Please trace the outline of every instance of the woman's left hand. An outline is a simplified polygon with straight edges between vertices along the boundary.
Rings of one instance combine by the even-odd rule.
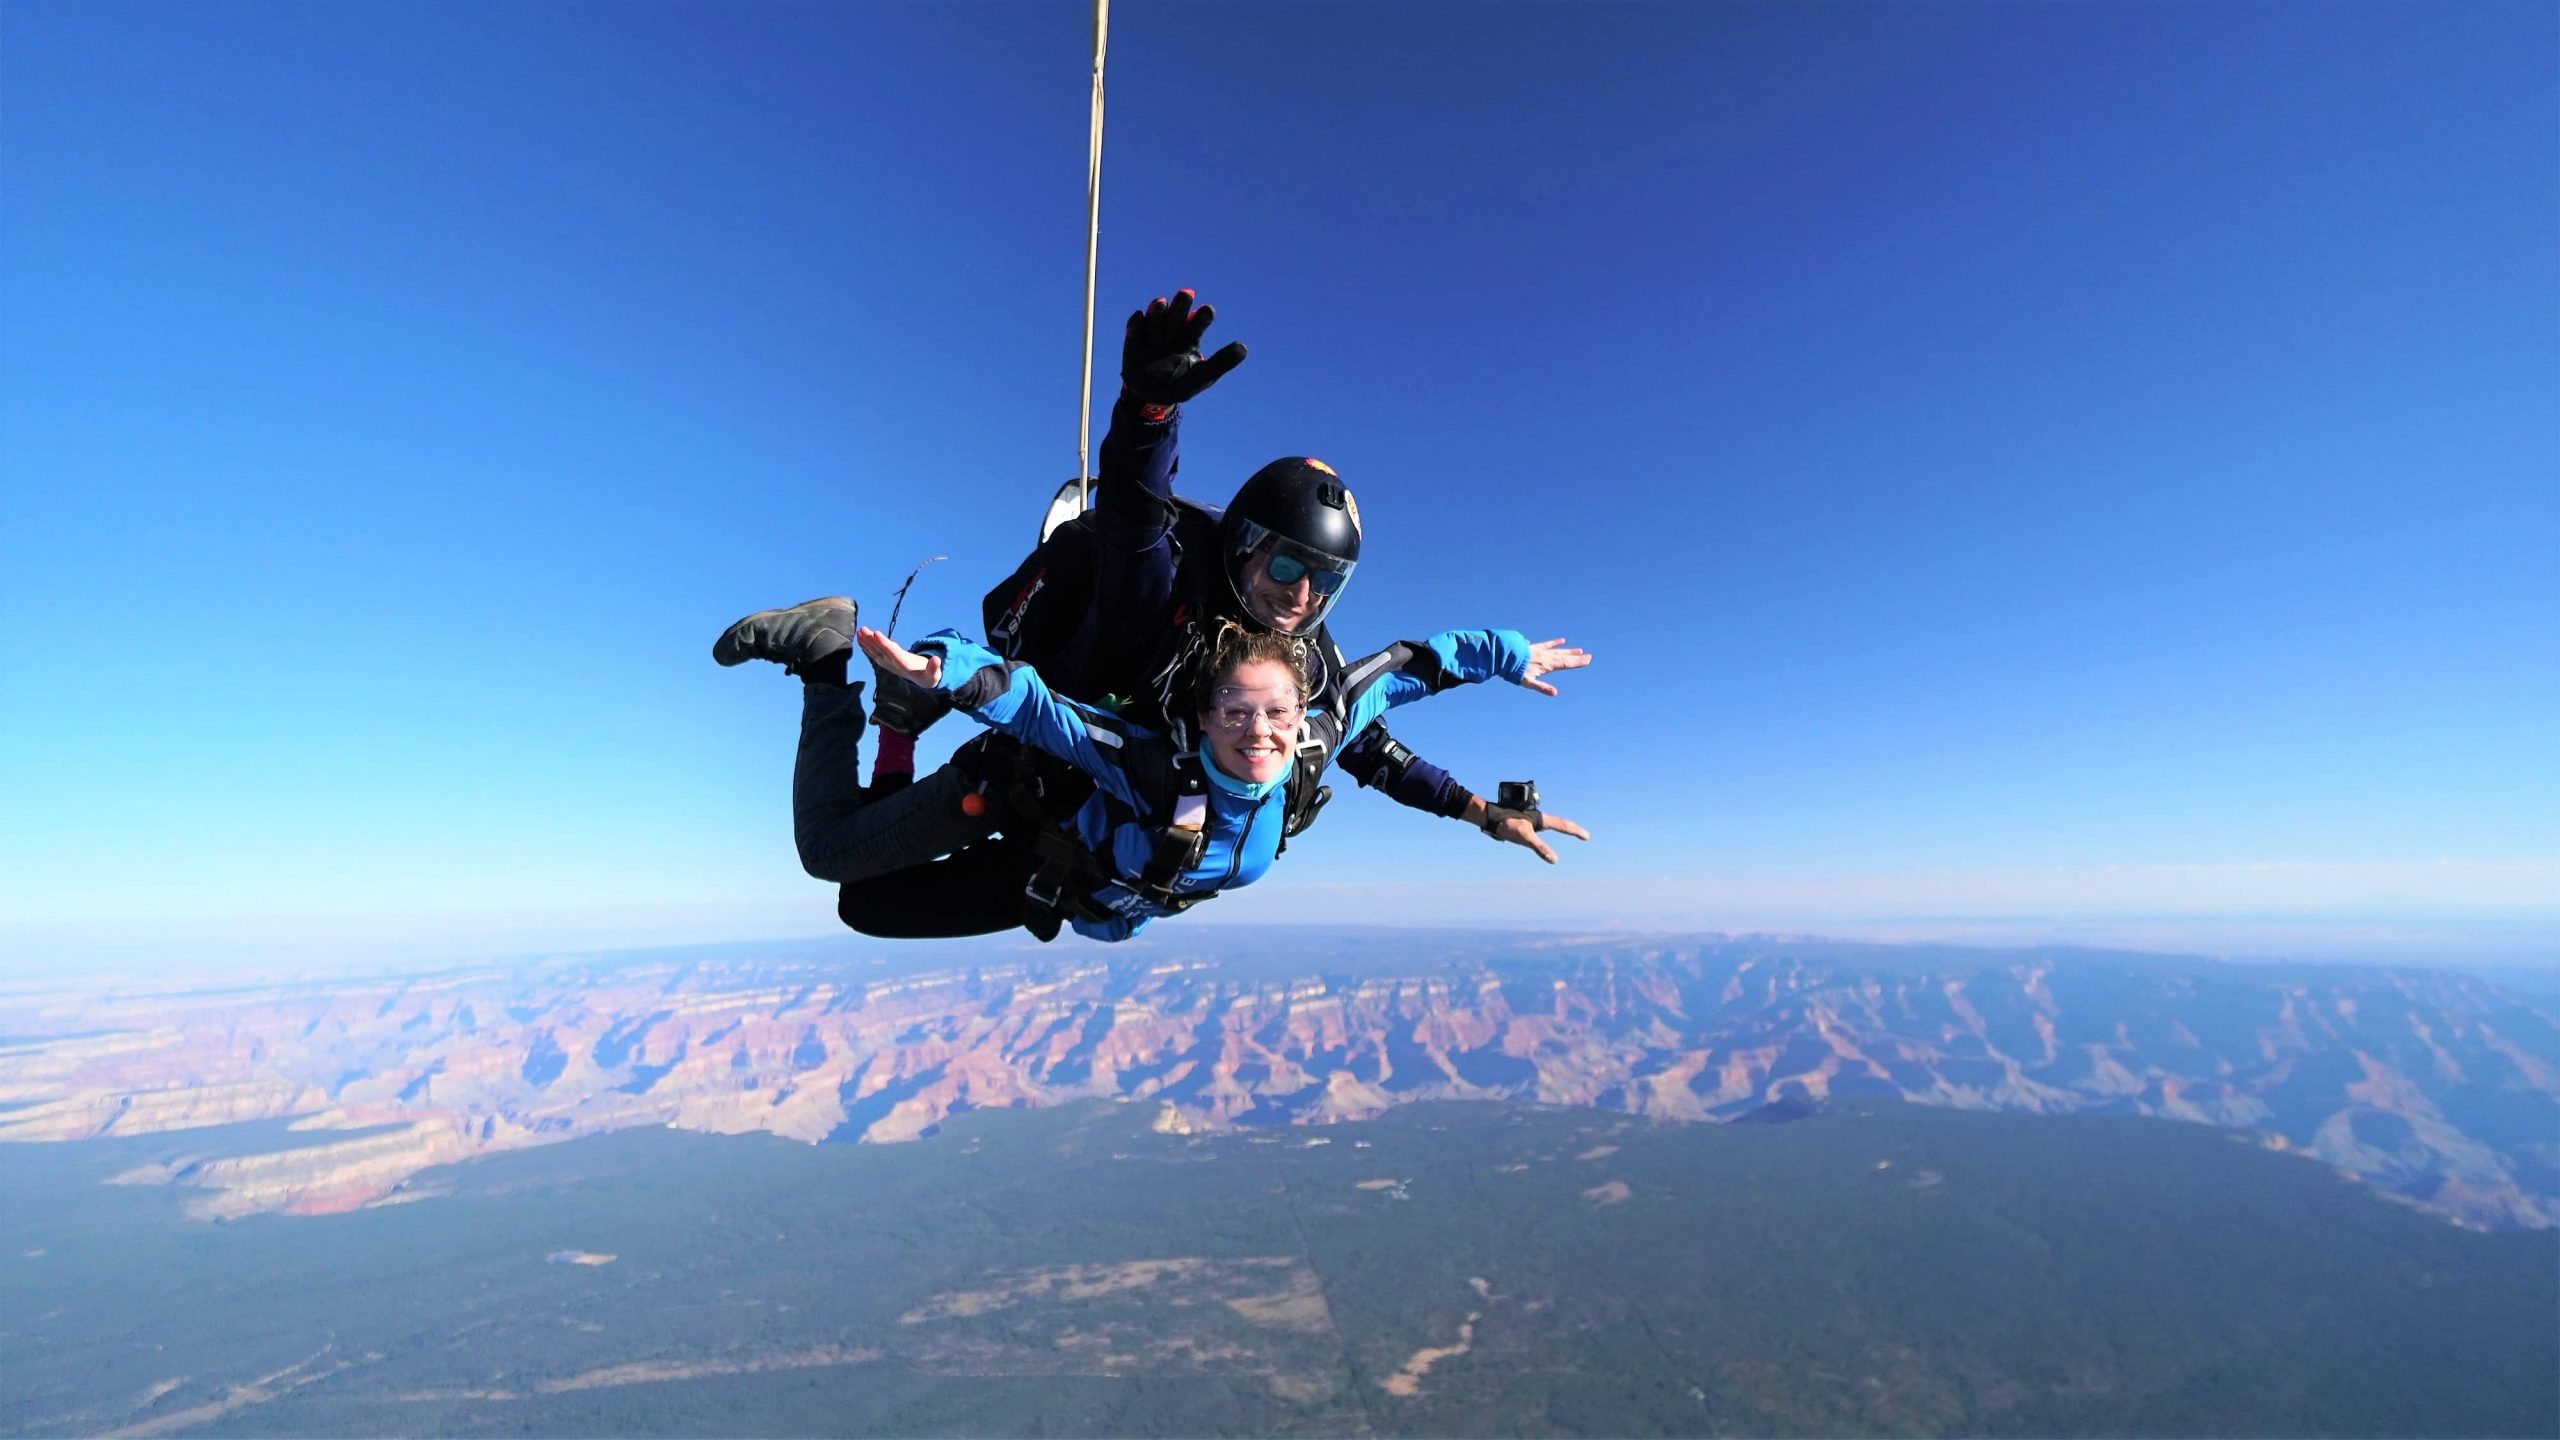
[[[1526,688],[1550,697],[1559,694],[1555,687],[1538,677],[1556,671],[1583,668],[1591,663],[1591,655],[1581,648],[1567,646],[1562,637],[1538,642],[1531,645],[1529,661],[1521,684]]]
[[[920,686],[930,688],[937,687],[943,670],[940,656],[918,654],[902,647],[882,632],[866,627],[857,627],[855,638],[858,645],[874,666],[884,672],[900,676]]]

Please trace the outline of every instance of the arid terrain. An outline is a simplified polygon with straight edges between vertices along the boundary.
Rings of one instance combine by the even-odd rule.
[[[2469,977],[2421,971],[2251,966],[2091,952],[1994,952],[1742,939],[1509,941],[1421,934],[1371,945],[1352,960],[1204,930],[1184,946],[1113,954],[1075,948],[918,970],[866,959],[659,956],[216,987],[100,983],[13,988],[0,1001],[0,1142],[63,1143],[290,1117],[296,1143],[255,1154],[176,1158],[124,1172],[125,1182],[192,1186],[198,1215],[319,1214],[428,1197],[420,1172],[458,1160],[636,1127],[881,1143],[922,1137],[956,1111],[1106,1098],[1145,1102],[1171,1132],[1358,1121],[1416,1100],[1508,1100],[1682,1121],[1735,1121],[1771,1106],[1858,1095],[1977,1110],[2153,1115],[2243,1130],[2475,1229],[2560,1225],[2560,1022],[2552,1007]]]

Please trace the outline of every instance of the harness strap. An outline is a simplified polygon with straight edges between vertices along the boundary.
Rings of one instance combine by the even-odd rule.
[[[1174,887],[1182,875],[1199,865],[1205,853],[1208,810],[1207,781],[1196,756],[1185,751],[1170,756],[1171,788],[1168,822],[1150,835],[1151,855],[1130,887],[1155,902],[1168,904],[1177,897]]]
[[[1310,827],[1333,795],[1329,787],[1319,784],[1329,758],[1330,746],[1317,730],[1317,716],[1310,716],[1309,733],[1302,737],[1293,758],[1281,837],[1274,856],[1285,853],[1289,839]]]
[[[1034,869],[1023,894],[1037,917],[1068,915],[1099,923],[1115,918],[1117,913],[1093,900],[1097,889],[1115,884],[1168,913],[1180,913],[1214,894],[1185,894],[1175,889],[1182,877],[1199,866],[1207,848],[1208,784],[1197,757],[1187,752],[1166,752],[1159,741],[1121,733],[1132,778],[1149,790],[1149,814],[1169,817],[1149,832],[1150,854],[1136,878],[1118,876],[1106,858],[1088,849],[1074,832],[1071,818],[1043,826],[1033,834]],[[1147,823],[1135,810],[1104,794],[1108,835],[1125,825]]]
[[[1068,915],[1097,923],[1110,918],[1110,913],[1092,901],[1092,891],[1114,879],[1099,859],[1061,828],[1044,827],[1034,833],[1032,848],[1035,864],[1023,896],[1039,914]]]
[[[1169,890],[1147,890],[1112,873],[1100,859],[1062,828],[1045,828],[1036,832],[1031,845],[1036,864],[1023,895],[1037,915],[1070,916],[1101,924],[1119,917],[1093,899],[1094,891],[1113,883],[1144,895],[1148,902],[1176,915],[1214,896],[1207,894],[1183,894]]]

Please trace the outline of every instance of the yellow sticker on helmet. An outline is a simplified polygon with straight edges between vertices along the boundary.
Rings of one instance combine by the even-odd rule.
[[[1343,491],[1344,506],[1357,535],[1363,533],[1358,508],[1346,486]]]
[[[1315,458],[1307,458],[1304,462],[1308,467],[1328,476],[1338,478],[1338,473],[1327,463]]]

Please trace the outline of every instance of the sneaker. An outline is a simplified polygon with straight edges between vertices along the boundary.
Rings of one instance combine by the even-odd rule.
[[[782,664],[789,673],[798,674],[802,667],[851,650],[859,611],[854,601],[840,595],[810,600],[788,608],[758,611],[730,625],[714,644],[712,655],[718,664],[731,667],[752,659],[763,659]]]

